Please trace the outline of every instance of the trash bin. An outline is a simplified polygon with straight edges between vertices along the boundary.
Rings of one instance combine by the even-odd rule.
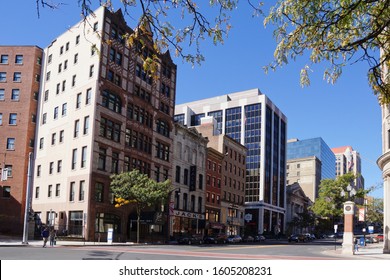
[[[359,245],[364,246],[365,245],[365,241],[364,237],[361,237],[359,240]]]

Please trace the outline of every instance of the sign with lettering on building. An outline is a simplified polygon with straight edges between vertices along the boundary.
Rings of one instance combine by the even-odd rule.
[[[173,215],[178,217],[182,217],[196,219],[205,219],[205,215],[200,213],[187,212],[187,211],[174,210]]]

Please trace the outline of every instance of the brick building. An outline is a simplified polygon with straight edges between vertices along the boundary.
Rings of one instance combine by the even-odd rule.
[[[105,240],[109,228],[113,228],[115,241],[130,239],[131,230],[135,230],[133,221],[136,214],[132,207],[114,207],[114,198],[109,187],[111,174],[138,169],[157,181],[171,179],[171,163],[173,116],[176,82],[176,67],[173,63],[169,53],[159,54],[154,51],[150,36],[143,34],[143,43],[128,44],[125,34],[131,34],[135,31],[128,27],[120,10],[114,13],[101,6],[88,20],[86,25],[78,23],[53,41],[45,50],[44,70],[44,79],[39,107],[39,124],[35,165],[33,201],[34,210],[39,214],[43,223],[53,225],[61,233],[85,238],[87,240]],[[164,236],[164,227],[152,217],[142,217],[140,232],[141,242],[148,236],[152,225],[157,236]],[[143,60],[157,54],[157,71],[155,77],[144,71]]]
[[[36,111],[37,107],[40,82],[42,54],[42,49],[36,46],[0,46],[0,158],[1,180],[0,184],[1,188],[0,193],[0,229],[2,233],[22,234],[26,199],[27,176],[29,159],[29,154],[34,152],[34,148],[36,121]]]

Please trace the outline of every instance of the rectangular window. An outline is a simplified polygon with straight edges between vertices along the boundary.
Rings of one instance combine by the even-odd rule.
[[[84,126],[83,133],[84,135],[88,134],[89,128],[89,116],[86,116],[84,119]]]
[[[10,113],[9,118],[9,125],[16,125],[17,123],[17,114],[15,113]]]
[[[47,118],[47,113],[44,113],[42,117],[42,124],[46,124]]]
[[[0,82],[6,82],[6,72],[0,72]]]
[[[55,196],[58,197],[60,196],[60,184],[56,184]]]
[[[78,54],[77,52],[74,56],[74,64],[77,64],[78,60]]]
[[[74,124],[74,138],[78,137],[79,135],[79,125],[80,121],[78,120],[76,120]]]
[[[52,196],[52,185],[48,185],[48,198],[51,198]]]
[[[5,98],[5,89],[0,89],[0,100],[4,100]]]
[[[104,185],[101,183],[97,182],[95,186],[95,201],[98,202],[103,202],[103,197]]]
[[[80,41],[80,35],[77,35],[76,38],[76,43],[74,44],[78,45]]]
[[[59,110],[58,106],[54,108],[53,118],[56,119],[58,118],[58,110]]]
[[[7,150],[15,150],[15,138],[7,138],[7,147],[6,145]]]
[[[175,181],[178,183],[180,183],[181,167],[180,166],[176,166],[176,172]]]
[[[35,189],[35,198],[38,199],[39,197],[40,192],[40,188],[38,185]]]
[[[53,172],[54,162],[50,162],[49,165],[49,174],[52,174]]]
[[[4,114],[0,113],[0,125],[2,125],[3,119],[3,115]]]
[[[57,173],[61,173],[62,169],[62,160],[58,160],[57,163]]]
[[[90,68],[89,73],[89,77],[93,77],[94,71],[94,65],[91,65]]]
[[[0,62],[0,64],[8,64],[9,58],[9,56],[7,55],[1,55]]]
[[[78,93],[76,97],[76,109],[80,108],[81,102],[81,95],[83,94],[79,93]]]
[[[62,83],[62,91],[63,93],[66,89],[66,81],[65,79]]]
[[[62,116],[66,116],[67,112],[67,103],[64,103],[62,106]]]
[[[79,193],[79,201],[83,201],[84,200],[85,182],[83,179],[81,182],[80,180]]]
[[[75,197],[75,182],[71,182],[70,185],[69,200],[70,201],[74,201]]]
[[[62,70],[62,64],[61,62],[58,66],[58,72],[59,74]]]
[[[59,82],[56,86],[56,94],[58,95],[60,93],[60,89],[61,85]]]
[[[43,149],[44,143],[44,138],[42,138],[44,137],[40,138],[39,147],[39,149]]]
[[[23,55],[16,55],[15,58],[15,64],[23,64]]]
[[[72,150],[72,163],[71,168],[73,171],[76,167],[77,161],[77,149],[78,148]]]
[[[86,167],[87,155],[87,146],[83,146],[85,147],[82,147],[81,164],[81,168],[85,168]]]
[[[37,168],[37,177],[40,177],[41,175],[41,165],[38,165]]]
[[[93,89],[89,88],[86,93],[86,103],[85,103],[86,105],[90,104],[91,99],[92,95],[92,90]]]
[[[44,101],[48,101],[49,95],[49,90],[46,90],[44,94]]]
[[[53,133],[52,136],[51,141],[51,145],[55,145],[56,139],[56,133]]]
[[[73,88],[76,84],[76,75],[73,75],[72,80],[72,86]]]
[[[59,134],[59,143],[62,143],[64,139],[64,130],[61,130]]]
[[[13,81],[16,82],[21,82],[21,72],[14,72]]]

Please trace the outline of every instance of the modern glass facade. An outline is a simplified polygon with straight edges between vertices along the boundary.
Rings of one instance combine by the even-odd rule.
[[[245,106],[245,120],[244,118],[245,123],[244,144],[248,150],[247,152],[246,165],[246,174],[247,182],[246,180],[245,201],[248,202],[252,202],[259,201],[260,195],[260,162],[261,148],[260,144],[261,130],[261,104],[259,103]]]
[[[236,107],[234,108],[226,109],[225,126],[225,134],[229,136],[238,142],[241,143],[241,107]]]
[[[251,214],[253,221],[246,223],[246,231],[255,234],[265,232],[283,232],[285,224],[285,199],[287,135],[287,119],[281,111],[264,95],[257,89],[229,94],[175,106],[176,120],[184,120],[185,124],[195,124],[194,120],[200,115],[204,114],[215,118],[218,130],[239,142],[247,148],[246,167],[245,203],[245,213]],[[181,114],[185,114],[184,119]]]
[[[322,138],[318,137],[319,138],[315,138],[303,140],[298,140],[287,144],[287,160],[315,156],[321,161],[322,165],[321,179],[335,179],[335,165],[336,159],[334,154],[327,144],[326,144]]]

